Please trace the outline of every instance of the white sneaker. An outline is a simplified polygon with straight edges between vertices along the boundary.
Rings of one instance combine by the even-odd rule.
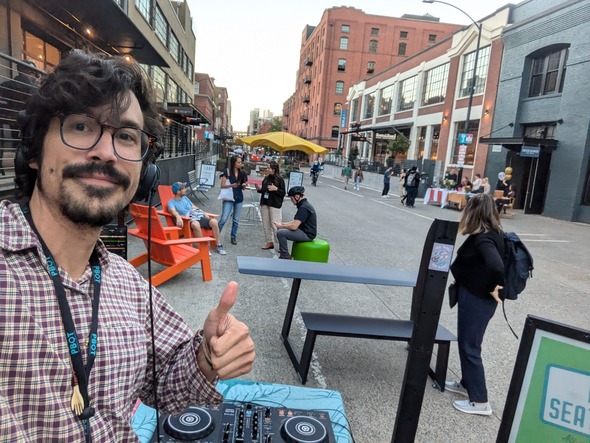
[[[446,381],[445,384],[445,390],[447,390],[450,392],[456,393],[464,396],[467,397],[469,396],[467,391],[465,387],[459,382],[461,381]]]
[[[225,255],[227,254],[222,245],[218,245],[216,248],[216,252],[220,254],[221,255]]]
[[[465,413],[470,414],[488,416],[492,415],[492,410],[489,402],[485,405],[481,406],[475,405],[475,403],[468,400],[459,400],[453,402],[453,406],[458,410]]]

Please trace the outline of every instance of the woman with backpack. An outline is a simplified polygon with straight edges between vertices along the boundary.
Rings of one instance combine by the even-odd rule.
[[[476,194],[470,198],[463,212],[459,225],[459,233],[469,236],[458,250],[451,268],[457,290],[458,318],[458,344],[462,377],[460,381],[448,381],[444,384],[447,390],[468,397],[468,400],[458,400],[453,402],[454,407],[464,413],[480,415],[492,415],[492,409],[488,400],[484,369],[481,356],[481,347],[487,326],[501,300],[499,294],[504,282],[504,236],[495,204],[491,196],[484,194]]]

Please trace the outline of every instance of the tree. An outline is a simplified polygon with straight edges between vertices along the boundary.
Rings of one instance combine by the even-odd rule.
[[[394,159],[399,154],[404,154],[408,151],[410,144],[409,139],[405,135],[401,134],[397,134],[395,139],[390,141],[387,146],[387,151],[391,153],[391,155]]]
[[[278,132],[282,131],[282,117],[278,116],[279,117],[274,117],[272,120],[271,125],[269,129],[269,132]]]

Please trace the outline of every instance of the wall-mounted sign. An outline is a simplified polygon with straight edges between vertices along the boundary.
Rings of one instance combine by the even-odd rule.
[[[528,315],[526,322],[516,362],[498,435],[497,442],[573,442],[580,443],[590,441],[590,331],[580,329]]]
[[[469,133],[460,133],[459,136],[459,144],[463,145],[464,144],[471,144],[473,141],[473,134]]]
[[[541,148],[538,146],[523,146],[521,147],[520,156],[523,157],[528,157],[537,158],[540,156],[540,152]]]
[[[502,145],[491,145],[491,152],[502,152]]]
[[[340,128],[345,128],[346,126],[347,114],[348,110],[344,109],[341,109],[340,124]]]

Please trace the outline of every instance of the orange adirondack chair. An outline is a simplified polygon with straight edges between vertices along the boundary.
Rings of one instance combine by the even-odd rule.
[[[167,227],[176,226],[174,218],[168,211],[168,201],[174,197],[171,185],[158,185],[158,193],[163,208],[158,213],[165,217]],[[183,229],[179,232],[175,238],[186,237],[186,236],[191,237],[194,235],[190,227],[190,218],[186,217],[182,217],[184,222]],[[204,236],[208,236],[213,238],[213,233],[211,229],[203,228],[201,230]],[[215,239],[210,242],[211,249],[215,249],[217,245]],[[218,215],[206,212],[205,213],[209,218],[213,218]]]
[[[209,252],[207,243],[214,239],[207,237],[194,238],[189,236],[182,239],[171,239],[169,235],[177,235],[181,228],[163,226],[155,208],[151,208],[133,203],[128,206],[137,228],[128,229],[128,233],[142,239],[147,249],[148,241],[148,222],[151,217],[151,260],[168,267],[152,277],[152,285],[157,286],[195,264],[201,262],[202,277],[204,282],[212,279],[212,273]],[[136,268],[147,262],[147,252],[128,260]],[[194,242],[198,244],[198,249],[191,246]]]

